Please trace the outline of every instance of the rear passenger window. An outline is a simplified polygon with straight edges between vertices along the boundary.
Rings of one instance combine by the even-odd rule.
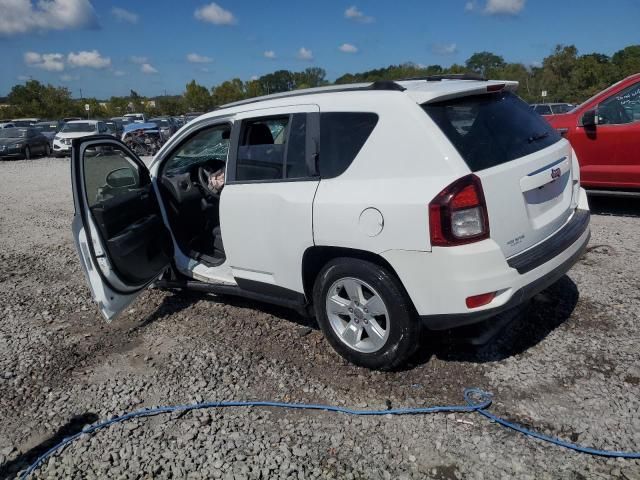
[[[369,137],[376,125],[379,117],[373,113],[345,112],[330,112],[321,114],[320,121],[320,177],[325,178],[333,178],[342,174],[351,164]]]

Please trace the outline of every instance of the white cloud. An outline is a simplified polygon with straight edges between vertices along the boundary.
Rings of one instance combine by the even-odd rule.
[[[519,14],[523,10],[525,6],[526,0],[488,0],[486,6],[484,10],[485,13],[491,15],[509,15],[514,16]]]
[[[78,80],[79,77],[70,75],[68,74],[64,74],[60,76],[60,80],[67,82]]]
[[[30,77],[24,75],[20,75],[16,78],[21,81],[26,81],[30,79]]]
[[[127,75],[125,74],[127,73],[121,70],[116,70],[114,71],[113,72],[114,76],[118,76],[118,77]]]
[[[525,8],[526,0],[487,0],[483,8],[479,3],[479,0],[469,0],[465,3],[464,12],[477,12],[489,15],[493,15],[516,16]]]
[[[84,67],[98,69],[102,69],[111,66],[111,59],[108,57],[103,57],[96,49],[91,51],[81,51],[77,53],[72,52],[68,54],[67,60],[70,65],[77,67]]]
[[[141,65],[140,71],[145,74],[153,74],[158,73],[158,70],[154,68],[151,64],[147,63],[145,63]]]
[[[344,53],[355,53],[359,52],[357,47],[353,45],[348,43],[344,43],[338,47],[339,50]]]
[[[254,75],[250,77],[250,80],[252,81],[256,81],[260,78],[256,75]]]
[[[65,67],[64,59],[64,55],[59,53],[54,53],[42,54],[35,52],[26,52],[24,55],[24,60],[25,64],[31,67],[39,68],[48,71],[62,72]]]
[[[311,50],[304,48],[306,47],[302,47],[298,50],[297,57],[300,60],[308,61],[312,61],[313,59],[313,54]]]
[[[445,44],[441,43],[437,43],[432,46],[432,52],[437,55],[444,55],[442,56],[452,55],[456,54],[458,50],[456,43],[451,43]]]
[[[276,53],[272,50],[268,50],[263,53],[263,54],[265,58],[270,59],[275,59],[276,57]]]
[[[375,20],[374,17],[365,15],[364,13],[355,6],[351,6],[345,10],[344,15],[345,18],[356,21],[362,23],[371,23]]]
[[[186,58],[188,62],[193,63],[202,64],[209,63],[213,62],[213,59],[209,57],[197,54],[198,53],[189,53]]]
[[[122,8],[116,7],[112,7],[111,14],[119,21],[124,22],[132,24],[137,24],[139,19],[138,14],[132,12]]]
[[[38,31],[59,30],[85,28],[98,28],[98,21],[94,8],[88,0],[0,0],[0,36],[7,36]]]
[[[212,3],[197,9],[194,13],[194,17],[199,20],[217,25],[232,25],[238,23],[232,12],[226,10],[215,3]]]

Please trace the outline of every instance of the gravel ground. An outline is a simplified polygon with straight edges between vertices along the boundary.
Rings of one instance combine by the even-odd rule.
[[[640,450],[640,325],[639,254],[640,202],[627,200],[593,200],[592,239],[588,254],[560,282],[533,299],[527,311],[482,349],[461,345],[457,335],[425,335],[420,353],[406,370],[390,373],[370,372],[347,364],[331,350],[314,323],[289,311],[243,300],[200,294],[148,290],[117,322],[105,323],[90,300],[72,243],[70,228],[72,212],[68,160],[45,159],[0,163],[0,477],[12,478],[49,446],[90,423],[142,407],[208,400],[267,399],[377,408],[461,403],[463,387],[474,386],[495,392],[493,411],[547,433],[598,448]],[[461,414],[375,418],[251,408],[215,410],[134,420],[80,440],[42,466],[35,478],[354,478],[388,479],[392,478],[477,479],[512,478],[611,478],[640,479],[640,462],[581,455],[509,432],[475,415]]]

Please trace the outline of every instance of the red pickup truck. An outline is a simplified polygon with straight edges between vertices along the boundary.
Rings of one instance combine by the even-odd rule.
[[[635,74],[615,84],[594,96],[568,113],[543,117],[565,137],[570,141],[578,157],[581,168],[581,183],[586,189],[607,190],[618,190],[640,192],[640,74]]]

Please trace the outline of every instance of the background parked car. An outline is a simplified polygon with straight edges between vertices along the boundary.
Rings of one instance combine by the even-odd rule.
[[[41,120],[38,118],[21,118],[19,119],[14,119],[13,118],[12,123],[14,123],[16,127],[29,127],[34,125],[34,124],[39,122]]]
[[[184,115],[185,120],[185,124],[190,122],[200,116],[204,114],[203,112],[189,112]]]
[[[135,122],[141,123],[145,123],[147,120],[146,114],[142,113],[129,113],[131,114],[126,114],[122,117],[128,119],[129,119]]]
[[[62,121],[66,123],[67,122],[80,120],[84,120],[82,118],[78,117],[67,117],[62,119]]]
[[[9,128],[14,128],[15,126],[16,125],[10,122],[5,122],[7,123],[0,123],[0,129]]]
[[[568,103],[545,103],[543,104],[532,104],[531,106],[534,111],[539,114],[544,116],[549,115],[566,113],[576,107],[572,104]]]
[[[640,191],[640,73],[628,77],[596,95],[568,113],[546,117],[550,124],[570,141],[578,157],[581,167],[581,182],[586,188],[595,189]]]
[[[53,140],[55,136],[60,130],[64,126],[64,122],[58,121],[45,121],[39,122],[32,126],[36,129],[49,140],[50,148],[53,149]]]
[[[70,156],[72,139],[99,134],[109,134],[110,132],[104,121],[95,120],[82,120],[67,122],[57,135],[54,137],[53,150],[55,156]]]
[[[115,137],[120,138],[123,132],[124,125],[121,119],[111,119],[109,120],[105,120],[105,124],[106,124],[108,128]]]
[[[150,123],[156,123],[162,135],[164,136],[165,140],[169,138],[178,130],[178,126],[175,123],[171,117],[158,117],[149,120]]]
[[[17,127],[15,128],[9,128],[0,130],[0,158],[19,158],[30,159],[36,155],[50,156],[50,145],[48,139],[36,129],[31,127]]]

